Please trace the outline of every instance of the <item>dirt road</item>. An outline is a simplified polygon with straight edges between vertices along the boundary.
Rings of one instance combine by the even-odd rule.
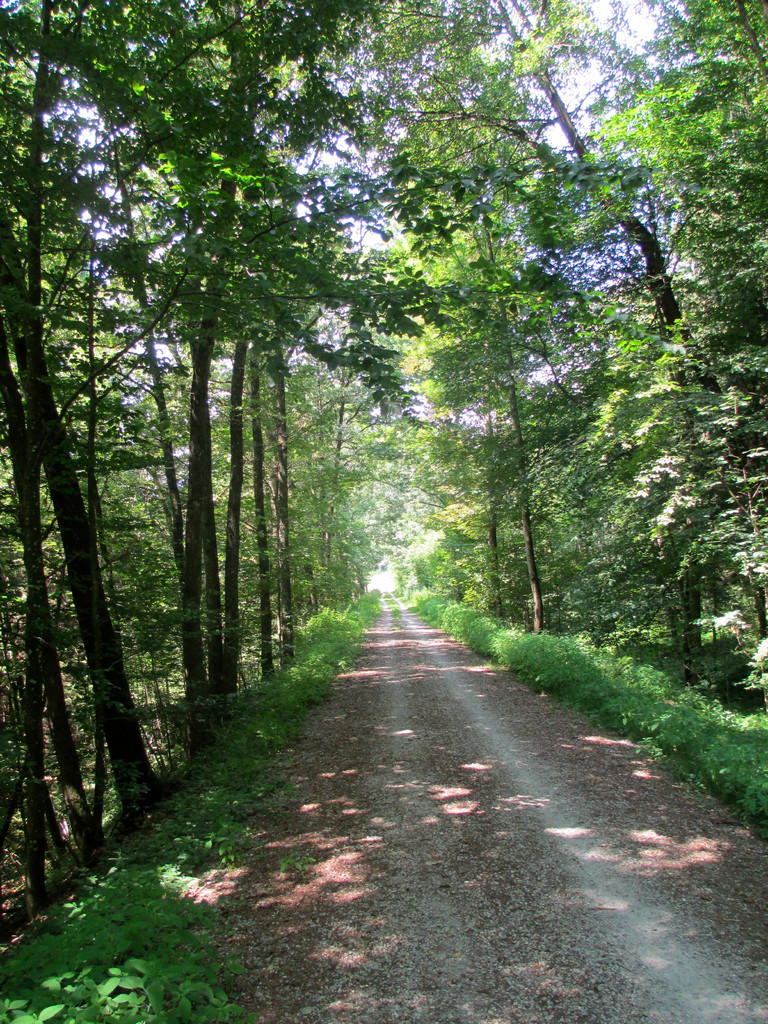
[[[768,1021],[768,931],[765,910],[768,843],[754,837],[719,806],[676,785],[626,741],[598,732],[584,720],[521,686],[507,673],[490,671],[462,647],[405,612],[399,629],[388,612],[379,619],[357,670],[341,679],[335,697],[311,715],[306,735],[282,760],[296,790],[280,819],[262,822],[251,862],[238,873],[213,880],[206,896],[216,900],[230,923],[227,947],[245,963],[241,998],[267,1024],[303,1021],[309,1024],[634,1024],[638,1021],[739,1024]]]

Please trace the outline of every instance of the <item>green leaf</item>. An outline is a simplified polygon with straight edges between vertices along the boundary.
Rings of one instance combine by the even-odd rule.
[[[104,996],[109,996],[118,988],[119,988],[122,982],[122,977],[109,977],[105,982],[102,982],[97,988],[99,995]]]
[[[155,1013],[160,1013],[164,1007],[165,989],[164,985],[158,978],[149,984],[146,989],[147,994],[150,1005]]]
[[[58,1015],[63,1010],[66,1008],[65,1004],[54,1004],[43,1009],[38,1016],[39,1021],[46,1021]]]

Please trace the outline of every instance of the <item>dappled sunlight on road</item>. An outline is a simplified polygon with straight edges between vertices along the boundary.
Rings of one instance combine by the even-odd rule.
[[[599,847],[584,848],[578,855],[585,859],[600,860],[620,866],[623,870],[639,872],[646,871],[675,870],[713,864],[719,862],[729,847],[729,843],[720,843],[701,837],[695,837],[685,841],[678,841],[653,830],[641,831],[627,830],[623,834],[634,846],[625,845],[623,850],[612,849],[609,843],[603,842]],[[581,827],[551,827],[544,830],[549,834],[567,840],[581,839],[595,834],[592,829]]]
[[[591,830],[584,828],[548,828],[544,830],[549,834],[564,838],[576,838],[585,836],[591,834]]]
[[[208,873],[203,880],[193,885],[186,890],[186,895],[197,903],[205,903],[212,906],[217,905],[218,901],[234,894],[242,881],[247,875],[247,869],[219,869]]]
[[[593,744],[604,746],[624,747],[634,749],[637,745],[628,739],[616,738],[611,738],[598,735],[580,736],[579,737],[583,742]]]
[[[549,803],[549,799],[530,795],[520,794],[514,796],[501,798],[500,803],[507,806],[493,808],[496,810],[509,810],[513,808],[529,809],[532,808],[543,808]]]
[[[333,846],[346,846],[347,841],[341,835],[333,840],[319,833],[305,833],[280,842],[266,844],[265,849],[283,851],[280,867],[272,873],[270,890],[255,901],[256,906],[262,908],[278,906],[286,909],[321,900],[341,906],[369,896],[372,890],[368,884],[369,872],[364,852],[346,849],[334,853]],[[369,842],[381,842],[380,837],[368,837]],[[330,854],[321,860],[323,854]]]
[[[435,786],[429,786],[429,791],[433,798],[437,800],[446,800],[453,797],[471,796],[472,791],[468,789],[457,787]]]
[[[642,832],[630,831],[627,835],[641,848],[638,857],[627,865],[639,870],[645,869],[656,870],[677,870],[722,862],[724,852],[728,849],[728,843],[718,843],[713,840],[702,837],[696,837],[687,841],[679,842],[668,836],[661,835],[652,830]]]

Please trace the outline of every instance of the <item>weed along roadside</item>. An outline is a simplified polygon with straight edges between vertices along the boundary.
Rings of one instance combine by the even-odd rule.
[[[385,596],[386,605],[392,617],[393,625],[398,629],[402,629],[402,612],[398,601],[390,594]]]
[[[203,874],[215,867],[235,867],[247,843],[249,818],[274,803],[282,785],[271,764],[271,755],[299,732],[306,711],[326,697],[337,674],[352,666],[366,631],[381,609],[378,595],[368,595],[345,611],[323,611],[310,620],[298,639],[296,662],[266,683],[245,691],[237,698],[225,730],[192,767],[180,791],[159,810],[147,828],[108,857],[106,872],[80,879],[74,898],[51,909],[47,916],[2,950],[0,969],[0,1024],[35,1024],[50,1020],[68,1024],[102,1021],[177,1024],[188,1021],[229,1022],[250,1017],[227,996],[228,980],[242,969],[234,962],[219,964],[213,939],[219,923],[214,909],[189,897]]]
[[[649,666],[599,651],[580,639],[556,635],[524,633],[470,607],[425,592],[413,596],[412,610],[432,626],[438,627],[479,654],[513,670],[521,682],[581,711],[597,724],[628,736],[673,765],[684,777],[729,805],[764,835],[768,835],[768,716],[761,713],[740,716]]]

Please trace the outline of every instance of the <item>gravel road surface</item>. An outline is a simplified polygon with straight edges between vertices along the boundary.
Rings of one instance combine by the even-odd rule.
[[[228,921],[226,947],[245,964],[239,997],[266,1024],[391,1024],[615,1024],[751,1024],[768,1020],[767,919],[768,843],[752,835],[718,804],[675,782],[628,741],[602,733],[584,719],[522,686],[509,673],[490,670],[466,649],[404,611],[400,628],[387,611],[377,622],[356,671],[341,678],[333,698],[310,715],[306,735],[282,756],[281,767],[295,786],[280,815],[257,822],[253,853],[240,871],[212,876],[197,896],[216,901]]]

